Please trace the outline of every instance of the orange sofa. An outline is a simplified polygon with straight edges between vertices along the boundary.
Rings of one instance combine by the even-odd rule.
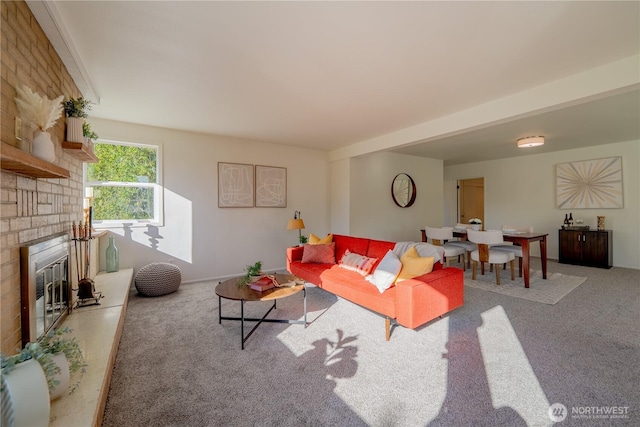
[[[336,264],[302,263],[304,247],[291,247],[287,249],[287,268],[289,272],[325,290],[385,316],[385,338],[389,341],[391,319],[403,326],[414,329],[462,305],[464,301],[464,285],[463,270],[454,267],[442,268],[442,261],[434,263],[433,272],[411,279],[403,280],[381,293],[375,286],[367,281],[360,273],[342,268],[337,263],[348,248],[350,252],[381,260],[389,250],[393,250],[396,243],[357,237],[334,235],[335,253]]]

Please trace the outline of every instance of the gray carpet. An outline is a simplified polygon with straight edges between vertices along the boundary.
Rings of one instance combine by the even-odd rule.
[[[495,271],[492,272],[487,268],[485,275],[481,275],[479,267],[476,276],[476,280],[472,280],[472,270],[468,268],[465,274],[465,285],[476,288],[537,302],[548,304],[555,304],[570,292],[584,282],[588,278],[568,275],[556,272],[548,272],[546,280],[542,276],[542,270],[530,270],[529,288],[524,288],[524,279],[518,276],[517,268],[516,266],[515,278],[512,282],[509,268],[500,270],[501,285],[497,286]]]
[[[416,330],[394,327],[390,342],[384,340],[383,318],[312,286],[308,291],[309,326],[268,323],[260,326],[240,351],[240,324],[229,320],[218,325],[218,300],[213,291],[216,283],[183,284],[176,293],[157,298],[144,298],[131,294],[103,423],[104,427],[119,426],[491,426],[551,425],[548,406],[561,402],[570,413],[561,425],[636,425],[640,424],[639,358],[640,342],[637,331],[640,309],[640,271],[617,268],[606,270],[567,266],[551,262],[548,271],[589,278],[554,305],[542,304],[465,286],[465,306]],[[613,406],[626,408],[626,419],[584,419],[585,408],[608,408]],[[279,301],[275,316],[297,318],[301,317],[301,294]],[[267,303],[249,304],[250,315],[262,315]],[[224,313],[238,312],[238,302],[222,301]]]

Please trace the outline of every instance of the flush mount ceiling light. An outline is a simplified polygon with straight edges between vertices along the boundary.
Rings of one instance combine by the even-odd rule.
[[[544,137],[542,136],[531,136],[533,137],[529,137],[521,138],[517,140],[517,144],[519,148],[526,148],[539,146],[544,144]]]

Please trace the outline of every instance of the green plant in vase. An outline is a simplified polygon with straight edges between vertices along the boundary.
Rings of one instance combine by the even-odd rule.
[[[262,275],[262,261],[258,261],[253,264],[246,266],[246,272],[244,276],[239,279],[238,285],[247,285],[252,281],[254,277]]]
[[[83,124],[83,136],[88,139],[87,140],[91,141],[95,141],[99,138],[97,134],[93,131],[92,131],[90,123],[89,123],[85,121]]]
[[[71,377],[80,372],[81,374],[85,372],[87,365],[83,354],[79,344],[75,338],[68,338],[63,335],[71,333],[71,329],[67,327],[63,327],[58,329],[50,331],[38,340],[39,344],[49,353],[53,355],[64,354],[69,364],[69,369]],[[79,382],[80,378],[78,378],[76,384],[71,388],[71,392]]]
[[[53,393],[56,388],[60,385],[59,375],[62,371],[61,366],[58,365],[56,356],[63,354],[68,362],[69,373],[71,377],[78,372],[84,373],[86,366],[85,360],[78,342],[73,338],[67,338],[63,335],[70,333],[71,329],[64,327],[59,329],[50,331],[35,342],[26,344],[25,346],[18,354],[10,356],[0,355],[0,365],[2,369],[2,375],[10,375],[17,365],[32,359],[37,361],[44,371],[50,393]],[[79,383],[81,377],[78,377],[76,382],[71,388],[71,393]]]
[[[85,142],[83,133],[85,120],[88,116],[88,112],[91,108],[92,102],[82,97],[74,98],[71,97],[67,100],[63,102],[63,107],[67,118],[66,121],[67,128],[66,133],[66,140],[69,142]]]
[[[309,241],[308,240],[307,236],[301,235],[299,237],[299,241],[301,245],[304,244],[305,244]]]
[[[86,99],[82,97],[76,98],[70,97],[68,100],[63,102],[64,111],[67,117],[83,118],[88,118],[88,111],[90,111],[92,102]]]

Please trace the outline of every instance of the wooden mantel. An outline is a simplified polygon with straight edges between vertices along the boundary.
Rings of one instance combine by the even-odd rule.
[[[83,143],[63,141],[62,143],[62,147],[66,152],[83,161],[89,163],[98,163],[98,158],[94,153],[92,149]]]
[[[67,170],[54,164],[38,158],[25,151],[21,150],[2,141],[0,156],[0,165],[2,169],[18,174],[36,178],[70,178],[70,172]]]

